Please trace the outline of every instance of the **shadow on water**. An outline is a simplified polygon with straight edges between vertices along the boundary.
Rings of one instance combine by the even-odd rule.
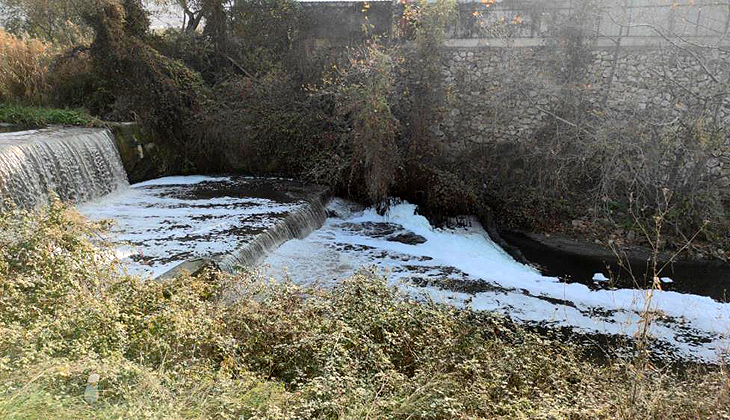
[[[311,193],[311,186],[296,180],[271,178],[258,178],[238,176],[231,176],[227,179],[201,182],[197,184],[187,185],[166,184],[146,186],[145,189],[152,190],[160,189],[155,195],[162,198],[172,198],[182,200],[206,200],[224,197],[237,198],[254,198],[270,200],[279,203],[294,203],[306,199]],[[220,176],[230,176],[224,174]]]
[[[552,248],[521,233],[507,232],[501,235],[510,244],[517,247],[529,261],[538,265],[543,275],[560,278],[563,282],[584,284],[593,290],[615,288],[645,288],[651,286],[651,279],[648,261],[637,258],[631,258],[631,272],[619,266],[616,257],[593,255],[581,255]],[[694,261],[678,261],[666,266],[660,274],[660,278],[669,278],[672,282],[662,282],[662,290],[706,296],[720,302],[730,302],[730,265],[712,262]],[[607,282],[598,282],[593,280],[595,273],[601,273],[612,280]]]
[[[17,125],[5,123],[0,123],[0,133],[8,133],[25,131],[31,129],[29,128]]]

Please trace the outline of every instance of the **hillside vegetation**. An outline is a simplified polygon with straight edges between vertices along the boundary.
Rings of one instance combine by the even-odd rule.
[[[725,369],[696,368],[676,373],[649,366],[639,369],[630,361],[612,360],[600,364],[584,357],[577,348],[520,329],[501,318],[412,300],[387,287],[381,277],[366,273],[351,278],[332,290],[303,290],[287,283],[272,283],[251,272],[233,276],[210,272],[196,277],[184,276],[162,283],[122,275],[110,249],[103,246],[103,226],[89,224],[70,208],[56,202],[43,212],[10,212],[0,215],[0,419],[142,419],[268,418],[273,419],[424,419],[485,418],[655,419],[730,418],[730,377]]]
[[[5,25],[16,34],[0,32],[0,81],[1,120],[39,126],[56,122],[86,125],[96,122],[78,111],[22,112],[20,105],[84,110],[103,121],[139,121],[163,152],[167,175],[226,172],[293,177],[330,186],[334,193],[366,204],[386,207],[393,196],[419,205],[419,211],[437,224],[456,214],[476,214],[498,243],[498,228],[569,234],[615,244],[654,246],[645,231],[654,227],[654,216],[664,214],[662,249],[727,261],[730,198],[710,167],[727,151],[725,126],[706,112],[689,112],[659,128],[641,114],[629,115],[584,101],[594,35],[586,29],[597,2],[585,2],[571,13],[542,49],[548,60],[540,89],[560,99],[545,115],[544,125],[522,140],[505,142],[495,139],[454,149],[463,141],[440,130],[455,93],[443,82],[444,57],[440,48],[453,22],[465,19],[452,0],[407,2],[394,9],[394,23],[387,37],[376,34],[368,23],[368,7],[361,11],[364,20],[362,35],[334,48],[310,48],[307,36],[315,24],[299,4],[290,0],[245,1],[237,8],[226,8],[227,0],[204,0],[186,3],[197,18],[186,28],[154,32],[141,0],[80,0],[68,18],[52,20],[54,30],[44,35],[39,13],[23,15],[18,5],[28,4],[57,19],[62,4],[52,7],[27,0],[13,0],[16,15]],[[518,87],[507,96],[520,96],[523,85],[536,82],[528,75],[491,75],[477,84]],[[481,30],[491,36],[508,37],[515,22],[492,22]],[[488,17],[490,2],[483,2],[480,14]],[[501,99],[496,97],[482,106],[498,105]],[[499,122],[500,106],[494,106],[495,123]]]

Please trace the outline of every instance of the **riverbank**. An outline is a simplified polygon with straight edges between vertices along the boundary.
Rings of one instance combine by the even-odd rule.
[[[55,205],[46,213],[17,219],[4,212],[0,217],[0,298],[0,418],[171,418],[344,419],[379,418],[405,419],[502,418],[677,418],[730,418],[730,376],[721,368],[699,367],[676,373],[618,358],[598,363],[584,356],[580,348],[523,330],[501,318],[410,299],[385,285],[382,278],[358,274],[332,290],[301,289],[289,284],[270,284],[251,272],[233,277],[211,272],[195,277],[182,276],[164,283],[150,282],[116,274],[114,262],[86,239],[93,228],[64,206]]]
[[[37,107],[0,103],[0,123],[8,124],[18,128],[29,129],[45,128],[50,125],[79,126],[86,127],[97,127],[102,125],[102,122],[88,114],[85,110],[79,109],[59,109],[44,107]]]

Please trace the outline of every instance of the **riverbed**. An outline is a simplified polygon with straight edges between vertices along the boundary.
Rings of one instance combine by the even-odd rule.
[[[386,277],[390,284],[415,297],[479,311],[500,313],[519,323],[544,329],[569,329],[581,334],[632,338],[642,323],[641,312],[648,308],[654,314],[651,331],[660,357],[706,363],[718,363],[730,348],[730,304],[706,296],[665,290],[650,293],[639,289],[610,287],[602,273],[594,273],[594,278],[573,282],[518,262],[493,242],[474,218],[462,217],[449,228],[435,228],[409,203],[395,204],[385,215],[340,199],[332,199],[326,208],[327,217],[322,226],[307,236],[292,233],[288,241],[280,240],[257,264],[263,274],[278,281],[290,281],[305,287],[333,287],[346,278],[362,270]],[[112,233],[120,255],[130,272],[152,278],[191,258],[220,259],[270,231],[285,218],[307,205],[304,192],[308,187],[294,181],[262,178],[193,176],[164,178],[135,185],[79,206],[80,211],[93,219],[112,219],[116,223]],[[297,226],[286,226],[284,230],[297,230]]]

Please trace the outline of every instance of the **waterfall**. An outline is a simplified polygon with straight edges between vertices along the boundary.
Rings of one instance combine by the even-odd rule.
[[[127,176],[121,161],[112,133],[106,129],[72,128],[51,128],[38,130],[9,133],[0,133],[0,209],[4,206],[8,200],[18,206],[28,208],[47,202],[51,193],[55,193],[61,200],[76,203],[84,202],[104,195],[128,185]]]
[[[274,225],[257,235],[243,247],[224,256],[216,263],[222,270],[233,272],[242,267],[254,267],[262,258],[288,240],[305,238],[312,232],[322,227],[327,217],[326,205],[330,198],[329,192],[323,190],[300,208],[292,212]]]

